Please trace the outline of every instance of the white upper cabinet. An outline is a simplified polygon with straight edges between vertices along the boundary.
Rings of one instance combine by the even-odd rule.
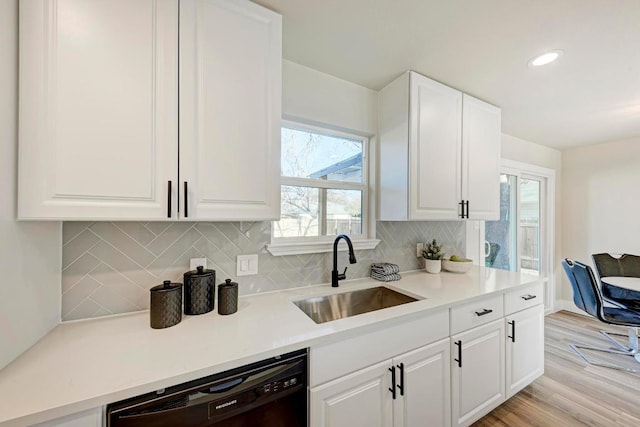
[[[281,108],[281,16],[254,3],[234,0],[182,0],[180,15],[180,169],[181,191],[187,186],[187,212],[190,219],[237,220],[280,219],[280,130]]]
[[[27,0],[20,3],[19,158],[19,217],[23,219],[71,219],[76,218],[113,219],[136,218],[158,219],[167,218],[168,198],[176,196],[168,193],[168,182],[177,183],[178,79],[178,0],[59,0]]]
[[[279,135],[281,72],[281,16],[249,1],[217,0],[24,0],[20,8],[20,39],[19,218],[26,219],[105,220],[219,220],[270,219],[279,217]]]
[[[381,90],[379,97],[380,164],[379,220],[449,220],[459,218],[482,219],[499,219],[499,168],[501,127],[500,118],[500,109],[462,93],[454,89],[413,72],[407,72]]]
[[[484,220],[498,220],[500,204],[500,151],[501,129],[501,109],[468,95],[463,94],[462,160],[462,199],[467,203],[465,210],[469,219]]]

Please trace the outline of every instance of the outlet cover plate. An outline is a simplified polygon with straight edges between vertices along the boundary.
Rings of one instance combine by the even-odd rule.
[[[418,258],[422,257],[422,253],[423,249],[424,248],[423,243],[417,243],[416,251],[416,255]]]
[[[236,272],[236,276],[241,276],[254,275],[258,274],[258,254],[253,254],[249,255],[237,255]]]

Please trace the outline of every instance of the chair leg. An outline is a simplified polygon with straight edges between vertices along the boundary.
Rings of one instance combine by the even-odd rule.
[[[633,355],[636,360],[640,362],[639,358],[640,354],[631,354],[625,351],[619,351],[614,349],[606,348],[602,348],[590,346],[581,345],[577,344],[569,344],[569,347],[580,357],[587,363],[594,366],[600,366],[633,373],[640,373],[640,371],[636,369],[628,368],[612,364],[594,361],[588,358],[580,349],[599,351],[604,352],[618,354],[629,355]]]
[[[638,344],[638,328],[634,327],[628,327],[627,335],[619,333],[600,330],[600,333],[603,335],[619,349],[626,354],[634,356],[639,353]],[[628,338],[627,346],[620,343],[617,339],[613,338],[613,336],[623,336]]]

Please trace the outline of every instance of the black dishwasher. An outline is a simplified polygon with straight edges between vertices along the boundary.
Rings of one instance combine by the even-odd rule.
[[[168,388],[111,404],[107,405],[107,427],[151,427],[158,426],[203,427],[214,426],[237,427],[302,427],[307,425],[307,350],[301,350]]]

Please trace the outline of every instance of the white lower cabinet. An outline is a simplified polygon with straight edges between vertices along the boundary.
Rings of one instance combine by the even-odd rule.
[[[503,318],[490,323],[474,328],[451,337],[451,350],[452,366],[451,370],[452,392],[452,423],[456,426],[465,426],[469,425],[493,409],[505,400],[505,324]]]
[[[101,427],[103,424],[103,407],[99,407],[88,410],[63,417],[42,423],[37,424],[33,427]]]
[[[506,388],[507,398],[511,397],[544,373],[544,305],[539,305],[516,313],[506,317],[507,338],[506,343]]]
[[[397,369],[402,366],[403,375],[401,376],[403,393],[399,393],[393,403],[393,410],[394,426],[413,427],[424,426],[426,422],[430,426],[451,426],[450,405],[450,360],[449,339],[447,338],[436,343],[420,348],[397,357],[393,361]]]
[[[310,351],[310,426],[315,427],[372,427],[379,426],[410,427],[469,426],[542,375],[544,371],[544,310],[541,284],[533,284],[503,293],[495,293],[456,304],[449,309],[414,318],[312,347]]]
[[[341,427],[424,426],[426,421],[433,426],[450,426],[450,416],[449,338],[437,342],[394,357],[316,387],[311,388],[310,395],[311,407],[310,414],[311,426]]]
[[[310,394],[310,426],[326,426],[373,427],[392,426],[392,401],[389,389],[391,382],[389,377],[391,362],[387,360],[325,384],[311,389]]]

